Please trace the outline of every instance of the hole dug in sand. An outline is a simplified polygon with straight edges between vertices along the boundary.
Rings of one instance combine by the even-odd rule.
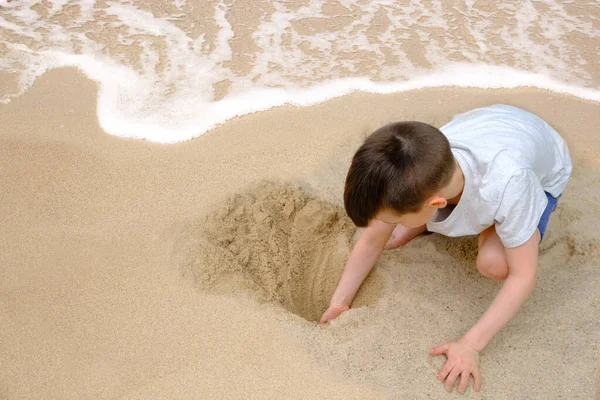
[[[278,303],[286,309],[309,321],[317,321],[328,306],[330,298],[337,284],[352,245],[352,239],[355,229],[342,208],[310,196],[297,187],[266,182],[254,187],[227,200],[223,206],[196,225],[186,228],[176,244],[175,253],[184,272],[192,275],[195,282],[203,289],[212,289],[238,287],[252,288],[263,300]],[[382,287],[382,281],[377,273],[372,273],[364,283],[354,302],[353,307],[374,304]]]

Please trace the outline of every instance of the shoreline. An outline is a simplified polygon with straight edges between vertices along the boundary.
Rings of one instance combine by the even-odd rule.
[[[374,95],[400,95],[422,90],[464,89],[471,90],[540,90],[593,102],[600,102],[600,90],[563,82],[547,76],[510,67],[484,64],[455,63],[444,69],[420,74],[405,81],[393,82],[372,81],[366,78],[351,78],[328,81],[317,84],[303,90],[284,90],[277,88],[258,89],[241,95],[223,99],[209,105],[206,109],[197,111],[208,114],[206,118],[200,117],[195,128],[181,127],[191,125],[178,122],[172,127],[165,126],[158,120],[150,124],[146,121],[141,122],[117,109],[116,88],[104,89],[97,72],[87,73],[84,67],[78,66],[56,67],[47,71],[72,69],[98,84],[97,109],[99,124],[106,133],[126,139],[139,139],[162,144],[171,144],[182,143],[197,138],[234,119],[283,107],[311,107],[336,99],[357,94]],[[251,105],[244,101],[250,98],[255,98]],[[0,85],[4,82],[0,76]],[[336,94],[325,94],[332,91]]]

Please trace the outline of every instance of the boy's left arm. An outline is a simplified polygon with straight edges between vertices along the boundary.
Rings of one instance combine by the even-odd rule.
[[[446,381],[444,386],[449,391],[453,386],[455,381],[460,374],[459,392],[464,392],[468,383],[469,376],[473,374],[474,382],[473,386],[475,391],[479,390],[481,383],[479,371],[479,354],[503,326],[516,314],[533,290],[537,277],[539,232],[537,232],[521,246],[505,249],[509,270],[508,276],[493,302],[477,323],[457,342],[450,342],[429,351],[432,355],[446,354],[448,359],[437,377],[440,382]]]

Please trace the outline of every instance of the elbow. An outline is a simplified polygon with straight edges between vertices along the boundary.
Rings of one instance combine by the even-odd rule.
[[[531,264],[530,268],[527,268],[522,271],[520,271],[520,275],[522,275],[522,279],[526,282],[527,282],[533,286],[536,282],[538,277],[538,266],[537,262]]]

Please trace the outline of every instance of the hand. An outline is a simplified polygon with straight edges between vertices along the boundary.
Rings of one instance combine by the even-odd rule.
[[[437,378],[440,382],[445,382],[445,389],[450,391],[454,385],[455,380],[461,375],[460,382],[457,389],[459,393],[464,393],[467,386],[470,375],[473,375],[473,389],[479,392],[481,385],[481,377],[479,371],[479,352],[466,342],[462,341],[450,342],[430,350],[430,354],[435,355],[446,354],[447,360],[440,372]]]
[[[334,305],[330,305],[328,309],[325,311],[320,320],[320,324],[324,324],[336,318],[342,313],[349,310],[349,306],[348,305],[340,304],[336,304]]]

